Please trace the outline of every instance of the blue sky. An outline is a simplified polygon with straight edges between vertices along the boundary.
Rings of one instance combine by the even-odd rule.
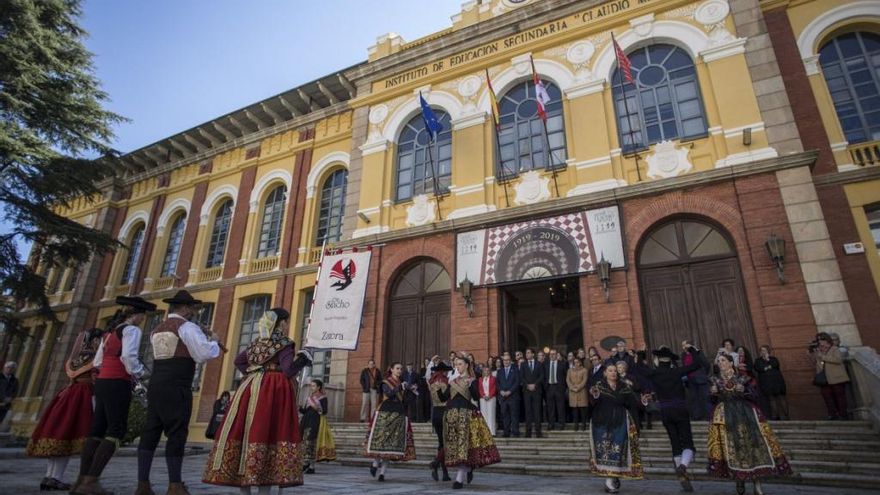
[[[461,0],[326,0],[322,1],[284,0],[142,1],[86,0],[82,24],[91,35],[85,44],[93,52],[97,75],[111,98],[108,108],[132,120],[117,126],[115,148],[123,152],[131,151],[236,109],[365,60],[368,49],[379,35],[392,31],[412,40],[451,26],[450,16],[460,11]]]
[[[90,33],[85,45],[93,53],[96,75],[110,98],[107,108],[131,120],[115,127],[116,140],[110,144],[120,152],[129,152],[247,105],[366,60],[368,47],[373,45],[377,36],[394,31],[407,40],[413,40],[451,26],[450,17],[460,11],[461,0],[330,0],[316,1],[294,0],[151,0],[85,0],[80,24]],[[21,256],[25,258],[30,248],[23,242],[18,245]],[[7,231],[7,224],[0,220],[0,233]]]

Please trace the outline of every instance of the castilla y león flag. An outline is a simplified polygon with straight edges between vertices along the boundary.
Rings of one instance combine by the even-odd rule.
[[[353,350],[357,348],[362,316],[368,274],[372,251],[367,249],[325,255],[322,259],[318,274],[308,328],[304,341],[304,346],[320,349],[334,349]]]

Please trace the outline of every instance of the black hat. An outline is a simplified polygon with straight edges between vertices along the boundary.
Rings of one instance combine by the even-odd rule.
[[[273,309],[268,310],[274,312],[277,316],[278,321],[289,320],[290,316],[290,313],[286,310],[282,308],[271,308]]]
[[[192,296],[188,291],[184,290],[180,290],[171,298],[165,299],[162,301],[170,305],[198,305],[202,304],[202,301],[194,298]]]
[[[678,361],[679,357],[677,354],[673,353],[669,347],[665,346],[662,346],[656,350],[652,351],[653,355],[661,359],[668,359],[674,361]]]
[[[446,363],[441,361],[440,363],[432,367],[432,372],[444,372],[451,371],[455,369]]]
[[[158,309],[156,305],[147,301],[140,297],[132,296],[118,296],[115,300],[116,304],[133,308],[136,313],[141,313],[152,312]]]

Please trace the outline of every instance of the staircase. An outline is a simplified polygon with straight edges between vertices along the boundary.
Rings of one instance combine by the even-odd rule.
[[[867,421],[832,422],[824,421],[788,421],[771,423],[795,473],[794,477],[786,479],[786,483],[865,488],[876,489],[880,484],[880,438]],[[544,438],[495,438],[503,461],[484,469],[501,473],[566,476],[587,476],[590,451],[587,433],[573,431],[569,424],[566,431],[544,432]],[[655,421],[653,430],[642,430],[640,447],[647,478],[674,478],[669,441],[661,424]],[[345,465],[367,466],[370,461],[362,456],[366,425],[357,423],[337,423],[332,425],[336,441],[338,461]],[[428,423],[413,424],[417,456],[416,461],[396,464],[396,466],[428,470],[428,464],[436,453],[436,438]],[[706,422],[695,422],[693,426],[697,455],[690,470],[694,479],[707,479],[705,457],[706,434],[708,426]]]

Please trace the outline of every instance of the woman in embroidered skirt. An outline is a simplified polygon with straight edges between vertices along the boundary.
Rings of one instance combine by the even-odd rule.
[[[718,375],[710,377],[710,392],[716,405],[712,413],[708,434],[708,471],[711,476],[736,480],[737,494],[745,494],[745,481],[753,480],[756,495],[763,494],[760,478],[772,476],[788,476],[792,474],[791,468],[774,434],[757,404],[758,397],[753,378],[737,372],[733,358],[728,354],[720,354],[716,359],[719,371]]]
[[[397,362],[392,365],[380,387],[381,394],[383,401],[372,417],[365,444],[365,456],[373,459],[370,469],[371,476],[375,477],[378,471],[378,481],[384,481],[387,468],[390,461],[408,461],[416,459],[412,428],[408,418],[403,400],[406,388],[409,384],[401,382],[401,377],[403,368],[401,363]]]
[[[469,359],[460,357],[453,360],[457,377],[451,380],[447,389],[440,396],[447,402],[443,420],[443,437],[445,453],[445,466],[458,468],[452,489],[463,489],[464,482],[471,483],[474,469],[501,462],[500,455],[488,426],[479,409],[473,402],[480,396],[472,364]]]
[[[615,365],[606,365],[603,371],[603,378],[590,389],[591,417],[591,450],[590,467],[593,474],[605,477],[605,491],[609,493],[618,493],[620,488],[620,479],[640,479],[644,476],[640,455],[637,417],[638,419],[639,400],[631,388],[619,378]]]
[[[266,312],[258,324],[261,337],[253,342],[235,358],[235,366],[246,375],[236,392],[218,431],[203,477],[204,483],[240,487],[242,494],[250,494],[250,487],[259,487],[259,494],[269,494],[271,486],[279,486],[279,492],[285,487],[297,486],[303,483],[302,464],[299,451],[300,436],[294,387],[291,380],[297,373],[311,362],[311,357],[305,350],[295,354],[294,343],[288,339],[289,313],[280,307]]]
[[[310,395],[307,400],[305,406],[299,408],[302,415],[300,426],[303,449],[304,472],[311,475],[315,472],[315,463],[332,461],[336,459],[335,443],[326,416],[328,409],[328,400],[323,390],[323,382],[318,379],[312,379],[309,385]]]
[[[47,458],[47,472],[40,485],[40,491],[61,490],[69,490],[70,486],[62,481],[70,456],[79,454],[90,429],[93,416],[92,396],[94,379],[92,361],[101,341],[102,331],[97,328],[81,333],[75,342],[71,356],[65,364],[65,371],[72,382],[56,395],[42,415],[27,446],[27,456]]]

